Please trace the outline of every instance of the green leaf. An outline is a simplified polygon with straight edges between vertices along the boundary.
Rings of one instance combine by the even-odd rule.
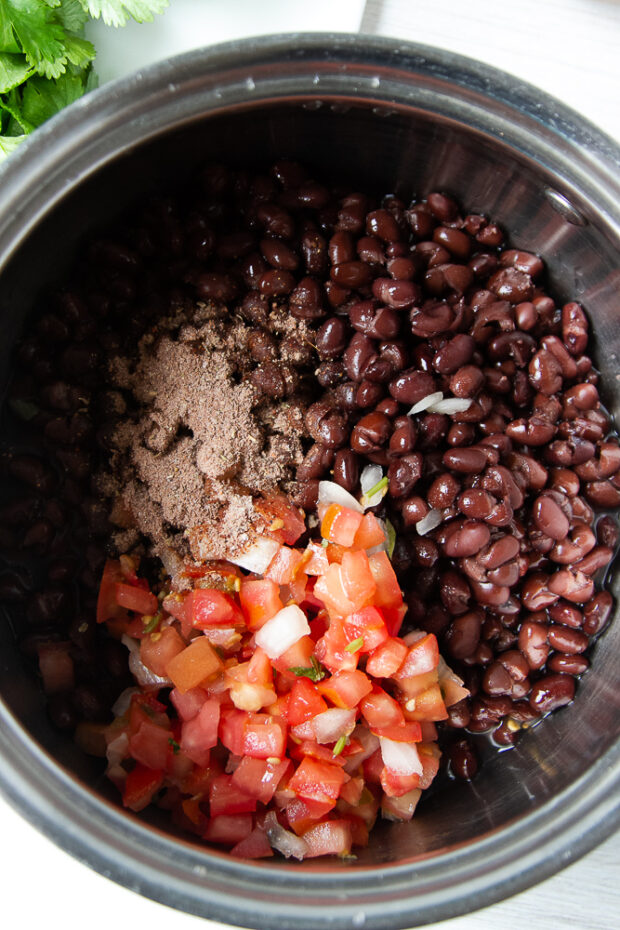
[[[299,677],[307,677],[314,682],[320,681],[326,677],[327,673],[314,656],[311,658],[312,665],[309,667],[294,667],[288,668],[292,673]]]
[[[123,26],[130,17],[139,22],[151,22],[155,14],[161,13],[168,7],[168,0],[80,0],[82,7],[95,19],[102,17],[106,25]]]
[[[23,83],[33,72],[32,68],[28,63],[24,55],[11,53],[0,52],[0,94],[4,94]]]
[[[18,136],[0,136],[0,160],[11,154],[18,146],[25,137],[25,135],[20,135]]]
[[[39,0],[0,0],[0,36],[2,40],[12,32],[28,60],[40,73],[50,77],[58,77],[63,71],[66,63],[64,41],[64,29],[59,25],[51,22],[51,10]],[[3,46],[3,50],[10,51]]]
[[[61,24],[68,32],[80,34],[89,18],[88,14],[81,5],[80,0],[58,0],[54,8],[53,20]],[[51,5],[50,0],[45,1]]]
[[[34,127],[25,117],[21,108],[21,99],[18,95],[18,91],[14,89],[0,101],[0,108],[11,117],[9,125],[4,127],[6,136],[17,135],[24,133],[30,133]]]
[[[85,67],[95,58],[96,52],[92,43],[87,40],[72,34],[67,34],[65,39],[66,55],[67,60],[79,68]]]
[[[24,87],[22,112],[25,117],[35,128],[83,95],[84,89],[84,75],[65,73],[56,80],[48,80],[39,76],[32,77]]]

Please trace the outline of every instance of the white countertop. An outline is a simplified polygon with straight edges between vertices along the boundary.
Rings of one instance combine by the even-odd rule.
[[[281,0],[171,0],[168,12],[153,23],[138,27],[133,24],[117,32],[95,25],[89,33],[99,50],[98,67],[102,82],[186,49],[244,36],[291,31],[358,31],[395,36],[449,49],[507,70],[551,93],[585,115],[606,132],[620,141],[620,74],[618,64],[620,41],[620,0],[522,0],[511,4],[490,0],[368,0],[314,0],[310,4]],[[152,930],[224,930],[224,925],[174,912],[107,881],[65,854],[30,826],[0,799],[0,874],[2,878],[4,926],[64,928],[74,930],[85,925],[90,930],[108,930],[112,927],[147,927]],[[619,871],[620,835],[616,835],[578,862],[543,883],[511,899],[472,914],[433,925],[434,930],[495,930],[528,925],[540,930],[613,930],[620,925]]]

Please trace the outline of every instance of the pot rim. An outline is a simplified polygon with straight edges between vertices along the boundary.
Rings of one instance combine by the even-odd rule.
[[[320,920],[335,928],[360,927],[387,930],[433,922],[483,907],[535,884],[590,850],[614,831],[620,822],[620,744],[610,748],[575,784],[522,818],[470,844],[424,859],[395,865],[315,870],[287,865],[252,865],[171,837],[148,827],[98,796],[61,767],[21,726],[5,704],[0,700],[0,790],[27,819],[62,848],[107,877],[164,904],[213,919],[272,930],[288,930],[292,922],[301,929],[314,930]],[[268,62],[286,64],[294,71],[312,62],[325,68],[319,87],[297,88],[296,97],[356,96],[385,106],[394,102],[390,92],[406,78],[409,105],[453,119],[473,118],[476,131],[498,137],[558,176],[560,193],[577,191],[597,204],[599,220],[620,236],[620,150],[615,142],[562,103],[509,75],[453,53],[393,39],[341,34],[311,33],[260,37],[191,51],[110,83],[68,107],[28,138],[0,169],[0,268],[14,254],[37,223],[71,191],[102,166],[140,144],[224,108],[281,100],[267,77],[246,82]],[[383,75],[383,86],[376,86],[369,63]],[[206,94],[212,104],[198,109]],[[162,884],[162,861],[167,871]]]

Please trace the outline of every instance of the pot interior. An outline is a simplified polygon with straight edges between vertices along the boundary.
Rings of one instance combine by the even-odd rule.
[[[620,403],[618,364],[620,329],[617,324],[618,244],[603,212],[578,189],[500,139],[417,108],[344,98],[319,101],[309,98],[235,107],[231,112],[198,118],[173,132],[162,133],[114,159],[91,176],[77,182],[25,240],[2,273],[0,300],[4,337],[0,347],[2,382],[9,378],[11,350],[36,299],[66,278],[85,236],[112,221],[143,194],[173,187],[207,160],[240,166],[265,167],[283,156],[303,161],[321,178],[365,190],[396,193],[405,200],[439,189],[454,195],[468,211],[488,214],[508,232],[512,244],[540,254],[546,260],[551,290],[559,303],[570,298],[583,302],[593,324],[596,362],[601,372],[604,402],[614,412]],[[617,656],[620,645],[620,627],[613,623],[593,648],[593,667],[580,680],[576,700],[521,736],[515,749],[500,752],[481,741],[487,759],[472,783],[442,782],[420,806],[411,824],[382,824],[372,835],[370,847],[346,868],[402,863],[468,845],[523,818],[577,784],[617,739],[620,728],[620,692]],[[0,689],[2,697],[28,733],[83,784],[112,800],[114,792],[101,776],[98,761],[84,756],[48,723],[41,692],[15,642],[27,622],[21,608],[5,604],[0,621]],[[548,187],[567,195],[586,221],[577,225],[561,216],[545,195]],[[323,868],[312,863],[300,865],[272,861],[266,868]],[[4,552],[5,565],[13,569],[21,560],[11,552]],[[5,480],[2,499],[10,499],[17,489]],[[5,420],[1,444],[7,443]]]

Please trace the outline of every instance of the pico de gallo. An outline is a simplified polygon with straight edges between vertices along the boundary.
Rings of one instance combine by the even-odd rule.
[[[252,859],[280,854],[299,859],[326,855],[351,856],[355,848],[365,846],[377,816],[402,822],[412,818],[422,791],[430,785],[439,768],[436,722],[447,718],[446,708],[468,694],[440,656],[435,636],[417,630],[399,636],[407,609],[388,554],[390,532],[375,515],[336,486],[324,481],[313,532],[309,531],[301,513],[281,498],[272,501],[269,531],[239,563],[255,563],[254,572],[228,561],[187,566],[188,590],[172,590],[168,579],[150,588],[133,557],[107,561],[99,593],[96,618],[127,645],[135,687],[126,690],[113,707],[116,717],[110,725],[82,724],[76,736],[85,749],[107,756],[107,775],[121,792],[124,806],[138,813],[152,803],[169,810],[175,823],[211,843],[227,847],[234,856]]]

